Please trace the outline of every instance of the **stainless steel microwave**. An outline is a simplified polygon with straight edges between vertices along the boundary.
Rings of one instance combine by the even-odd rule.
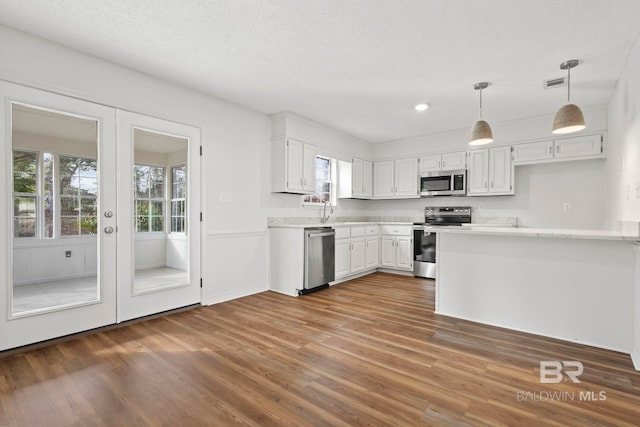
[[[422,173],[420,179],[420,194],[422,197],[443,196],[462,196],[466,195],[466,170],[461,170],[441,171]]]

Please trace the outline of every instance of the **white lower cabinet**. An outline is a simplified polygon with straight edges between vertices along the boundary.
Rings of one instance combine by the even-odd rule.
[[[387,225],[381,225],[381,243],[380,247],[381,251],[380,266],[400,270],[413,270],[413,234],[411,226],[399,225],[395,226]]]
[[[377,268],[378,264],[379,243],[378,238],[378,225],[372,225],[370,226],[340,227],[336,227],[335,254],[335,274],[337,280],[353,274]]]
[[[378,267],[379,263],[380,244],[379,233],[379,226],[374,225],[366,227],[365,246],[365,269],[373,269]]]

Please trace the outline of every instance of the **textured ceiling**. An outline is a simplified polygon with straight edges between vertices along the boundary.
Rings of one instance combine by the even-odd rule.
[[[572,71],[572,101],[584,107],[606,104],[640,30],[640,1],[636,0],[267,0],[39,0],[30,1],[0,0],[0,23],[37,35],[266,114],[290,111],[373,143],[466,128],[477,119],[478,96],[472,85],[480,80],[492,83],[484,93],[484,118],[493,123],[553,113],[566,99],[565,88],[542,90],[542,80],[566,75],[558,66],[566,59],[581,59],[581,65]],[[412,108],[418,101],[432,104],[428,112],[417,114]]]

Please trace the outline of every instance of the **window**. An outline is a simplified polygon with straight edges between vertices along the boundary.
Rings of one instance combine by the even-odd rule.
[[[37,237],[37,223],[39,216],[36,208],[37,204],[38,152],[32,152],[13,150],[13,231],[14,237]]]
[[[135,223],[136,232],[164,232],[165,176],[165,167],[142,165],[135,165],[134,172]]]
[[[67,156],[19,150],[13,150],[13,235],[17,238],[27,237],[49,239],[56,238],[56,214],[60,219],[59,236],[95,235],[97,231],[97,163],[95,159]],[[56,161],[59,165],[59,180],[54,179]]]
[[[60,177],[60,208],[61,236],[93,235],[97,233],[97,161],[92,159],[60,155],[59,159]]]
[[[170,231],[173,233],[186,233],[186,196],[187,192],[186,173],[186,169],[184,165],[171,167],[171,178],[172,182],[171,199],[171,216]]]
[[[316,166],[315,176],[316,182],[315,181],[316,190],[315,194],[303,196],[303,203],[308,204],[324,204],[327,200],[333,205],[335,205],[335,182],[336,173],[335,160],[319,156],[317,156],[315,164]]]

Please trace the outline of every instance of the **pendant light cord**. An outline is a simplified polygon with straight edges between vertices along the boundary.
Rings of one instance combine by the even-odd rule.
[[[570,71],[571,67],[569,67],[567,68],[568,76],[567,83],[568,89],[567,104],[570,104],[570,88],[571,90],[570,81]]]
[[[479,91],[479,120],[482,120],[482,86]]]

